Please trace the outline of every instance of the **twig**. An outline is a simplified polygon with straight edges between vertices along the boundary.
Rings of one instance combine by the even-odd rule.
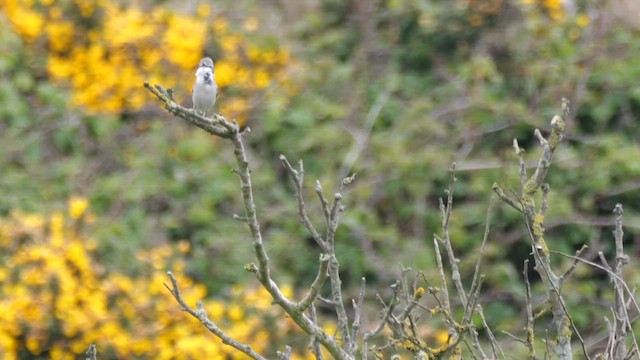
[[[560,277],[555,274],[551,268],[548,248],[538,245],[533,246],[533,253],[536,264],[535,270],[540,274],[542,279],[545,280],[545,285],[552,310],[555,325],[558,330],[560,325],[564,326],[562,333],[556,329],[557,335],[553,349],[557,356],[562,359],[571,359],[570,354],[565,352],[570,345],[569,341],[572,334],[575,334],[579,341],[586,359],[590,360],[584,341],[580,333],[570,315],[560,292]],[[529,236],[533,244],[545,243],[540,236],[540,242],[536,242],[536,238],[528,222],[525,222]],[[573,333],[568,330],[569,326],[573,331]]]
[[[536,265],[535,269],[542,277],[552,310],[556,333],[556,337],[553,342],[552,348],[557,357],[563,360],[568,360],[572,358],[571,343],[571,336],[574,332],[581,342],[585,357],[589,358],[583,341],[568,313],[560,292],[561,285],[560,277],[555,274],[551,268],[549,256],[549,250],[544,239],[544,216],[547,206],[546,193],[548,189],[543,189],[543,205],[540,211],[536,211],[535,196],[543,184],[556,149],[564,137],[565,123],[569,116],[569,101],[562,98],[562,115],[555,115],[551,121],[552,130],[549,139],[545,139],[537,128],[533,133],[539,141],[543,150],[533,175],[525,181],[522,186],[520,204],[507,197],[497,184],[493,184],[493,189],[503,201],[524,214],[526,227],[533,244],[533,252]],[[516,154],[521,158],[521,152],[515,141]],[[522,182],[522,171],[520,171],[521,178]],[[548,347],[551,342],[547,342]]]
[[[302,159],[299,163],[299,170],[297,171],[293,168],[284,155],[280,155],[279,159],[280,159],[284,166],[289,172],[294,182],[296,195],[298,206],[298,212],[301,222],[309,232],[312,237],[324,252],[326,245],[320,234],[316,230],[308,216],[302,192],[304,179],[304,169]]]
[[[244,147],[243,135],[249,131],[242,132],[239,125],[235,121],[229,122],[222,116],[217,114],[211,119],[200,116],[190,109],[185,108],[175,103],[161,86],[152,87],[145,83],[147,89],[165,103],[165,107],[176,116],[188,121],[206,131],[214,135],[230,140],[233,145],[235,158],[237,167],[234,172],[240,177],[242,199],[245,212],[245,217],[251,236],[254,253],[258,264],[250,264],[244,267],[255,274],[260,283],[268,291],[275,303],[279,305],[303,331],[315,337],[335,359],[345,359],[352,358],[340,346],[337,340],[329,335],[297,308],[296,304],[285,297],[271,277],[269,259],[263,243],[254,200],[249,165]],[[337,261],[334,254],[330,254],[330,273],[336,272],[330,276],[340,279],[337,273]],[[332,224],[336,226],[330,230],[334,233],[337,226],[337,215]],[[173,284],[175,289],[177,284]]]
[[[624,253],[623,242],[623,208],[621,204],[616,204],[614,211],[616,224],[614,232],[616,255],[616,260],[614,270],[616,277],[613,281],[615,293],[615,307],[614,312],[615,316],[614,329],[615,338],[612,351],[614,359],[621,359],[626,357],[627,353],[626,339],[627,335],[627,327],[632,334],[634,349],[636,352],[640,352],[635,336],[634,332],[627,309],[622,281],[617,279],[623,279],[623,267],[629,262],[629,257]]]
[[[492,195],[489,202],[489,205],[486,212],[485,226],[482,243],[475,267],[471,288],[474,288],[479,274],[480,274],[480,265],[481,261],[484,256],[484,252],[490,231],[490,222],[493,211],[493,207],[495,204],[495,199]],[[494,359],[498,357],[497,352],[500,352],[504,358],[504,354],[487,322],[481,305],[477,305],[477,311],[482,321],[485,330],[490,340]]]
[[[224,332],[214,323],[208,318],[201,301],[196,304],[197,309],[194,309],[187,305],[182,296],[178,286],[178,282],[172,272],[168,271],[167,274],[171,281],[171,287],[165,283],[164,285],[171,293],[175,299],[180,305],[182,309],[200,321],[208,330],[221,339],[223,343],[232,347],[254,359],[261,360],[266,360],[266,358],[254,351],[250,345],[244,344],[232,338]]]
[[[621,285],[629,296],[630,305],[633,305],[636,312],[640,313],[640,306],[637,302],[634,297],[634,293],[627,285],[622,278],[618,277],[608,265],[604,256],[602,252],[598,252],[600,259],[604,262],[603,266],[588,260],[563,253],[562,252],[550,251],[551,254],[556,254],[561,256],[579,261],[604,271],[611,277],[621,282]]]
[[[97,360],[97,349],[95,344],[91,344],[88,349],[85,353],[87,355],[85,359],[88,360]]]
[[[447,202],[446,207],[441,199],[439,203],[441,211],[443,236],[442,240],[451,268],[451,279],[455,287],[462,306],[471,313],[475,310],[475,306],[468,308],[468,300],[462,282],[458,264],[459,260],[455,256],[452,246],[449,234],[449,227],[453,205],[453,196],[454,186],[457,180],[455,176],[455,170],[456,164],[453,163],[450,170],[450,175],[449,186],[446,191],[447,195]],[[472,322],[463,321],[463,325],[469,327],[473,346],[480,355],[482,359],[486,359],[487,357],[482,348],[479,341],[478,334]],[[474,299],[473,304],[478,299]]]
[[[321,203],[324,215],[327,223],[331,222],[330,221],[330,215],[329,204],[324,195],[322,187],[319,181],[320,180],[316,180],[316,185],[315,190],[318,196]]]
[[[318,273],[307,294],[299,303],[295,305],[299,312],[303,312],[316,300],[320,291],[322,286],[326,280],[328,271],[330,257],[326,254],[322,254],[319,259],[320,263]]]
[[[283,352],[277,351],[277,356],[278,360],[289,360],[291,359],[292,351],[291,347],[287,345],[286,347],[285,345],[285,351]]]
[[[542,194],[542,198],[541,205],[539,213],[542,217],[544,217],[548,208],[548,196],[550,188],[548,183],[543,183],[541,186]]]
[[[501,334],[502,333],[513,339],[515,341],[519,342],[523,344],[526,344],[526,341],[522,339],[521,339],[515,335],[505,330],[501,330]]]
[[[352,324],[353,334],[354,342],[353,340],[352,346],[356,346],[356,348],[350,350],[354,352],[354,354],[357,349],[357,340],[359,337],[362,324],[361,323],[362,307],[363,307],[366,285],[366,280],[363,276],[361,279],[361,285],[358,300],[352,300],[352,304],[354,311],[354,319]],[[366,349],[363,349],[363,353],[367,351]]]
[[[524,159],[524,149],[519,147],[519,145],[517,139],[513,139],[513,145],[515,152],[518,157],[519,163],[519,172],[521,184],[523,187],[527,179],[526,169],[526,165]]]
[[[311,338],[309,346],[316,360],[323,360],[323,356],[321,350],[320,345],[316,338],[312,335]],[[317,318],[316,309],[315,307],[312,303],[309,309],[309,314],[310,318],[313,323],[317,323]]]
[[[357,339],[353,338],[350,332],[346,309],[342,297],[342,282],[340,278],[339,265],[335,252],[335,235],[339,224],[340,216],[344,210],[342,203],[342,196],[340,192],[334,194],[332,202],[330,206],[324,196],[321,185],[317,180],[316,190],[321,202],[327,223],[327,227],[324,244],[326,254],[330,257],[328,270],[331,287],[331,300],[335,306],[335,309],[338,321],[337,330],[340,332],[342,340],[342,348],[346,353],[347,356],[353,357],[357,348]],[[343,179],[340,190],[346,185],[350,184],[354,179],[354,175],[350,177]]]
[[[352,134],[355,140],[354,144],[346,156],[343,163],[342,169],[342,176],[346,176],[364,149],[374,124],[380,112],[388,100],[393,90],[393,85],[389,85],[382,93],[380,93],[376,101],[369,110],[364,122],[364,127],[358,136]]]
[[[434,233],[434,247],[437,265],[440,276],[441,284],[441,290],[443,303],[441,307],[444,311],[451,312],[450,302],[448,292],[448,287],[445,274],[443,265],[441,252],[439,248],[438,242],[443,241]]]
[[[574,260],[572,264],[563,275],[560,276],[560,284],[562,285],[564,282],[571,274],[575,269],[579,261],[575,259]],[[580,256],[588,247],[585,243],[580,249],[576,251],[575,256],[575,258],[579,258]]]
[[[532,305],[531,288],[528,273],[529,260],[525,258],[523,269],[523,274],[525,282],[525,297],[527,317],[526,334],[526,339],[525,343],[529,350],[529,359],[533,360],[537,358],[534,345],[534,341],[535,337],[534,332],[534,319],[532,309]]]
[[[390,316],[398,303],[399,289],[398,283],[396,281],[395,286],[391,286],[393,292],[393,296],[391,302],[387,306],[378,293],[376,297],[383,306],[384,310],[382,311],[381,320],[374,329],[364,334],[363,339],[365,343],[370,339],[378,334],[383,329],[385,324],[389,321]]]
[[[144,87],[148,89],[153,94],[166,104],[164,108],[176,116],[184,119],[213,135],[223,138],[230,138],[231,133],[228,129],[228,122],[220,114],[214,114],[212,119],[200,115],[191,109],[184,108],[176,103],[168,92],[162,86],[158,85],[151,86],[150,84],[145,82]]]
[[[499,198],[519,212],[523,212],[524,211],[521,205],[521,204],[510,198],[505,194],[503,190],[499,187],[497,183],[494,183],[492,187],[492,188]]]

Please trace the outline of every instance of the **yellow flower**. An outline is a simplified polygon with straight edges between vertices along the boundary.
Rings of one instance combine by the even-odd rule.
[[[199,4],[196,10],[196,15],[201,18],[206,18],[209,14],[211,10],[211,9],[210,5],[206,4]]]
[[[58,22],[48,22],[45,28],[47,34],[49,39],[49,44],[53,51],[62,52],[68,49],[71,44],[72,45],[74,28],[72,23],[65,21]]]
[[[254,83],[257,88],[260,89],[266,88],[270,83],[271,79],[268,72],[264,70],[260,69],[255,71],[254,76]]]
[[[62,247],[65,238],[64,229],[64,216],[60,213],[54,213],[51,217],[50,222],[51,242],[54,246],[54,247],[58,248]]]
[[[69,198],[68,203],[69,214],[72,219],[78,219],[84,215],[89,206],[89,200],[83,197],[76,196]]]
[[[106,16],[104,20],[104,38],[109,44],[116,47],[129,44],[135,46],[154,37],[157,30],[154,26],[147,21],[147,14],[140,9],[132,7],[122,10],[117,5],[109,4],[106,7]]]
[[[48,8],[50,20],[58,20],[62,17],[63,13],[62,9],[59,6],[55,5]]]
[[[228,58],[233,56],[237,56],[237,50],[240,49],[241,45],[243,39],[238,35],[234,34],[229,35],[224,37],[220,39],[220,45],[226,58]]]
[[[13,30],[27,42],[33,42],[45,35],[48,42],[47,71],[51,80],[71,86],[70,105],[80,107],[90,112],[116,113],[128,109],[135,110],[143,108],[149,100],[148,94],[139,91],[141,82],[150,81],[175,88],[178,93],[191,87],[193,71],[203,53],[214,41],[222,51],[218,54],[206,54],[216,58],[216,79],[221,88],[233,85],[242,92],[263,89],[282,76],[281,67],[289,62],[289,52],[272,46],[267,48],[255,44],[243,34],[231,30],[226,19],[219,17],[209,21],[211,6],[206,4],[198,5],[195,16],[174,13],[161,7],[146,8],[118,5],[102,0],[73,0],[69,3],[54,0],[22,1],[3,1],[2,9],[12,26]],[[245,30],[256,31],[260,24],[257,17],[249,17],[240,24]],[[79,9],[81,17],[92,17],[92,21],[81,26],[75,9]],[[215,32],[215,38],[207,39],[208,32]],[[238,103],[229,106],[237,111]]]
[[[42,15],[30,9],[18,5],[14,8],[16,13],[12,13],[8,11],[9,19],[17,33],[25,38],[26,41],[31,42],[33,41],[41,34],[44,23],[44,19]]]
[[[96,5],[100,6],[102,2],[103,1],[87,0],[75,0],[76,4],[80,10],[81,15],[84,17],[90,17],[94,13]]]
[[[26,346],[27,348],[31,353],[36,355],[40,354],[42,350],[40,346],[40,341],[38,338],[34,337],[28,337],[26,340]]]
[[[582,28],[587,26],[590,22],[590,20],[589,16],[584,13],[580,13],[576,18],[576,22],[578,26]]]
[[[201,56],[201,52],[205,45],[206,25],[202,20],[181,16],[172,16],[168,22],[168,26],[162,37],[163,52],[167,55],[168,60],[184,69],[191,69],[196,67]]]
[[[214,300],[210,300],[212,301],[208,301],[205,307],[208,317],[214,321],[222,319],[224,315],[224,312],[225,308],[224,303]]]
[[[215,73],[216,83],[221,87],[226,87],[233,84],[236,71],[236,64],[235,64],[223,59],[216,62],[215,67]]]
[[[562,1],[560,0],[544,0],[543,2],[543,6],[548,9],[552,10],[553,9],[560,9],[562,5]]]
[[[70,62],[66,59],[52,54],[49,56],[47,64],[47,69],[50,75],[55,78],[60,79],[65,79],[69,78],[73,74],[75,70]]]
[[[229,113],[231,118],[232,117],[236,116],[247,110],[247,103],[245,99],[241,98],[232,98],[225,102],[221,106],[221,110],[225,113]]]

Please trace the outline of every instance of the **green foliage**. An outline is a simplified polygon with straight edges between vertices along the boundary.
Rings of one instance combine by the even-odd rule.
[[[461,1],[425,2],[402,0],[379,2],[370,19],[374,25],[367,30],[354,2],[329,1],[294,18],[273,9],[274,19],[264,19],[264,43],[295,48],[287,84],[273,84],[247,117],[249,150],[259,218],[278,278],[302,287],[314,277],[319,252],[300,225],[290,180],[277,159],[283,153],[293,162],[303,158],[306,172],[305,195],[314,224],[322,231],[326,226],[313,189],[318,178],[328,195],[334,192],[342,176],[357,172],[356,182],[345,190],[346,212],[336,238],[346,287],[353,292],[364,274],[371,288],[383,289],[399,272],[398,262],[435,277],[432,234],[441,232],[438,198],[445,196],[452,161],[458,168],[450,233],[466,276],[472,272],[484,229],[485,214],[492,183],[497,182],[505,189],[519,189],[517,162],[510,144],[515,137],[526,150],[525,158],[531,170],[541,150],[532,130],[546,131],[563,95],[574,103],[566,141],[560,146],[547,179],[551,189],[545,236],[550,249],[571,253],[585,242],[611,256],[609,233],[614,203],[624,203],[627,239],[638,236],[640,196],[638,190],[639,165],[640,65],[640,47],[638,30],[619,22],[598,31],[586,15],[597,6],[596,1],[583,1],[575,14],[565,13],[560,20],[540,2]],[[0,70],[0,161],[1,215],[13,209],[48,211],[61,208],[71,194],[88,196],[96,216],[95,231],[100,257],[107,266],[133,273],[139,271],[133,250],[184,240],[192,245],[187,257],[187,272],[217,294],[230,284],[251,278],[241,267],[253,258],[246,228],[232,216],[241,211],[240,191],[229,146],[163,114],[140,110],[111,116],[87,115],[66,106],[67,92],[48,83],[42,64],[23,60],[38,50],[11,33],[5,22],[0,25]],[[486,275],[487,316],[496,328],[512,327],[522,303],[522,262],[531,252],[521,215],[500,206],[495,209],[483,268]],[[587,268],[567,290],[581,293],[567,305],[572,308],[593,296],[607,279]],[[582,324],[603,309],[588,307],[575,319]],[[557,258],[557,265],[566,267],[570,260]]]

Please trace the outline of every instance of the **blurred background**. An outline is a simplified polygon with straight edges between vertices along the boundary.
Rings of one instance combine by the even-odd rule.
[[[94,342],[102,359],[148,359],[237,358],[194,320],[182,313],[163,285],[168,269],[177,274],[190,304],[204,298],[211,319],[270,358],[288,342],[304,358],[307,339],[273,306],[243,266],[253,260],[248,230],[231,216],[243,211],[230,145],[170,116],[142,86],[145,81],[173,88],[176,100],[188,108],[197,60],[206,55],[214,58],[219,94],[216,111],[252,129],[247,140],[259,217],[276,278],[293,297],[303,293],[315,276],[319,251],[298,220],[293,186],[277,156],[284,154],[292,162],[305,161],[307,206],[317,228],[324,229],[322,211],[313,191],[316,178],[331,195],[343,177],[357,172],[356,181],[344,192],[346,208],[336,241],[347,299],[356,296],[361,276],[367,277],[368,327],[377,321],[376,291],[388,296],[388,286],[400,275],[401,265],[423,272],[437,282],[432,234],[441,232],[438,198],[445,195],[452,162],[458,165],[450,234],[466,282],[470,284],[494,181],[506,190],[519,190],[518,164],[511,144],[516,137],[532,170],[541,151],[533,129],[547,133],[564,96],[571,101],[572,115],[548,176],[551,190],[545,227],[549,248],[569,254],[587,243],[585,258],[596,262],[598,250],[613,259],[612,211],[616,203],[624,204],[626,249],[635,265],[626,267],[626,279],[631,289],[638,285],[640,240],[640,4],[633,0],[344,0],[196,1],[0,0],[0,359],[76,359]],[[481,268],[486,277],[481,299],[491,328],[520,334],[525,321],[522,267],[531,250],[522,215],[497,202],[491,217],[491,231]],[[613,295],[606,273],[581,264],[564,287],[565,301],[590,350],[599,349]],[[441,345],[444,328],[437,317],[421,324],[426,342]],[[531,271],[535,310],[542,309],[545,297],[535,273]],[[517,357],[526,351],[520,344],[500,337],[506,352]],[[553,259],[561,274],[572,262],[558,255]],[[331,309],[320,308],[327,329],[333,327]],[[551,325],[544,315],[536,323],[543,329]]]

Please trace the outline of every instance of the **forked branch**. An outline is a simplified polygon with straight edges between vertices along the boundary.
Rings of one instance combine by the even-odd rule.
[[[160,100],[165,104],[165,108],[175,116],[185,120],[215,136],[230,140],[232,144],[237,167],[234,171],[240,178],[241,191],[245,214],[243,218],[249,228],[253,249],[258,264],[251,264],[245,267],[249,271],[255,274],[260,283],[268,291],[275,303],[279,305],[291,318],[295,323],[318,342],[323,345],[332,356],[337,359],[347,359],[351,358],[343,348],[335,338],[330,336],[304,313],[303,309],[308,307],[317,295],[326,275],[326,262],[329,261],[329,272],[333,280],[332,268],[337,273],[337,261],[334,253],[329,253],[329,260],[321,257],[320,264],[320,271],[306,298],[300,303],[296,303],[288,299],[280,290],[271,276],[269,259],[263,241],[254,200],[249,163],[247,159],[243,141],[243,134],[250,132],[248,128],[243,131],[235,121],[229,122],[221,114],[216,114],[211,118],[203,117],[192,110],[181,106],[174,101],[170,93],[159,85],[151,86],[145,82],[145,87]],[[327,237],[333,236],[337,227],[339,215],[342,209],[340,194],[336,194],[329,219],[330,223]],[[193,310],[181,302],[182,307],[201,321],[208,320],[201,309]],[[168,288],[179,302],[177,282],[169,275],[172,280],[172,288]],[[209,322],[203,322],[210,330],[214,329],[213,324]],[[245,349],[245,353],[249,354],[245,347],[238,346]]]

